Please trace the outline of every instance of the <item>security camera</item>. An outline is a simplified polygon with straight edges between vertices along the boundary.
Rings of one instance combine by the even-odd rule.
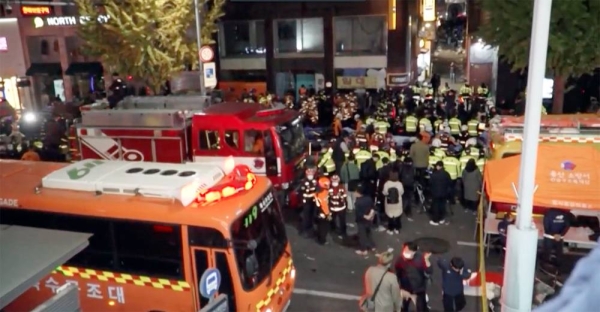
[[[12,8],[12,6],[7,2],[5,6],[5,12],[7,15],[11,15],[13,11]]]

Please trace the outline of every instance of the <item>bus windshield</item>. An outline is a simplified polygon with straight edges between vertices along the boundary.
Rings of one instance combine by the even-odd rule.
[[[295,121],[289,122],[277,127],[277,133],[278,133],[283,151],[283,157],[285,162],[287,163],[294,160],[298,157],[304,153],[306,145],[306,141],[302,124],[298,118]]]
[[[246,291],[250,291],[254,289],[264,281],[270,275],[273,268],[284,253],[288,241],[281,212],[271,189],[244,214],[237,219],[232,225],[232,238],[234,242],[244,243],[253,240],[258,244],[254,250],[242,247],[243,248],[234,247],[234,250],[242,284]],[[247,262],[254,253],[258,264],[257,272],[253,277],[246,273]]]

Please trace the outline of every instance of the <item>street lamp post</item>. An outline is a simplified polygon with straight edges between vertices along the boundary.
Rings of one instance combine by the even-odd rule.
[[[531,312],[535,272],[535,266],[537,254],[538,232],[532,222],[533,203],[535,187],[536,166],[541,118],[543,81],[545,75],[551,12],[552,0],[535,0],[534,4],[530,48],[526,102],[520,170],[517,213],[516,225],[512,225],[508,227],[507,248],[502,293],[502,312]]]
[[[195,17],[197,40],[197,47],[198,53],[197,51],[198,63],[199,75],[200,87],[200,91],[201,95],[206,95],[206,92],[204,80],[204,76],[203,63],[200,55],[200,51],[202,46],[201,39],[201,18],[200,11],[199,0],[194,0]]]

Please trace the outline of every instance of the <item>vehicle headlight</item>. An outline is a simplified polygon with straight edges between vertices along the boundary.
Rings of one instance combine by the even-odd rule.
[[[33,113],[29,112],[23,115],[23,118],[25,122],[30,123],[35,122],[37,120],[37,116]]]
[[[286,190],[289,188],[289,183],[285,182],[287,183],[282,183],[282,187],[285,191]]]

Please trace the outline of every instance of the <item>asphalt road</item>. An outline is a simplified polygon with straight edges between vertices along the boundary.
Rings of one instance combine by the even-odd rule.
[[[314,240],[299,237],[294,222],[290,220],[287,228],[292,244],[293,256],[297,270],[297,279],[296,288],[289,311],[358,311],[358,298],[363,292],[362,278],[366,269],[377,262],[376,256],[372,254],[365,258],[355,254],[352,241],[341,242],[336,236],[329,245],[323,246],[318,245]],[[477,269],[477,250],[474,239],[475,217],[472,213],[465,213],[462,208],[455,206],[454,215],[447,218],[450,224],[441,226],[429,226],[427,215],[415,215],[415,222],[409,222],[403,219],[403,227],[400,234],[391,236],[384,232],[374,234],[374,240],[379,251],[384,251],[392,247],[395,253],[399,253],[402,243],[424,237],[434,237],[443,239],[449,243],[449,249],[445,254],[431,256],[433,264],[440,257],[449,257],[458,256],[462,257],[469,268]],[[434,269],[433,283],[428,292],[430,299],[430,305],[434,311],[442,311],[441,296],[441,278],[439,272]],[[479,311],[478,298],[469,297],[466,311]],[[355,233],[355,227],[350,227],[350,234]],[[353,221],[354,216],[349,216],[348,220]],[[292,220],[292,216],[288,214],[287,219]]]

